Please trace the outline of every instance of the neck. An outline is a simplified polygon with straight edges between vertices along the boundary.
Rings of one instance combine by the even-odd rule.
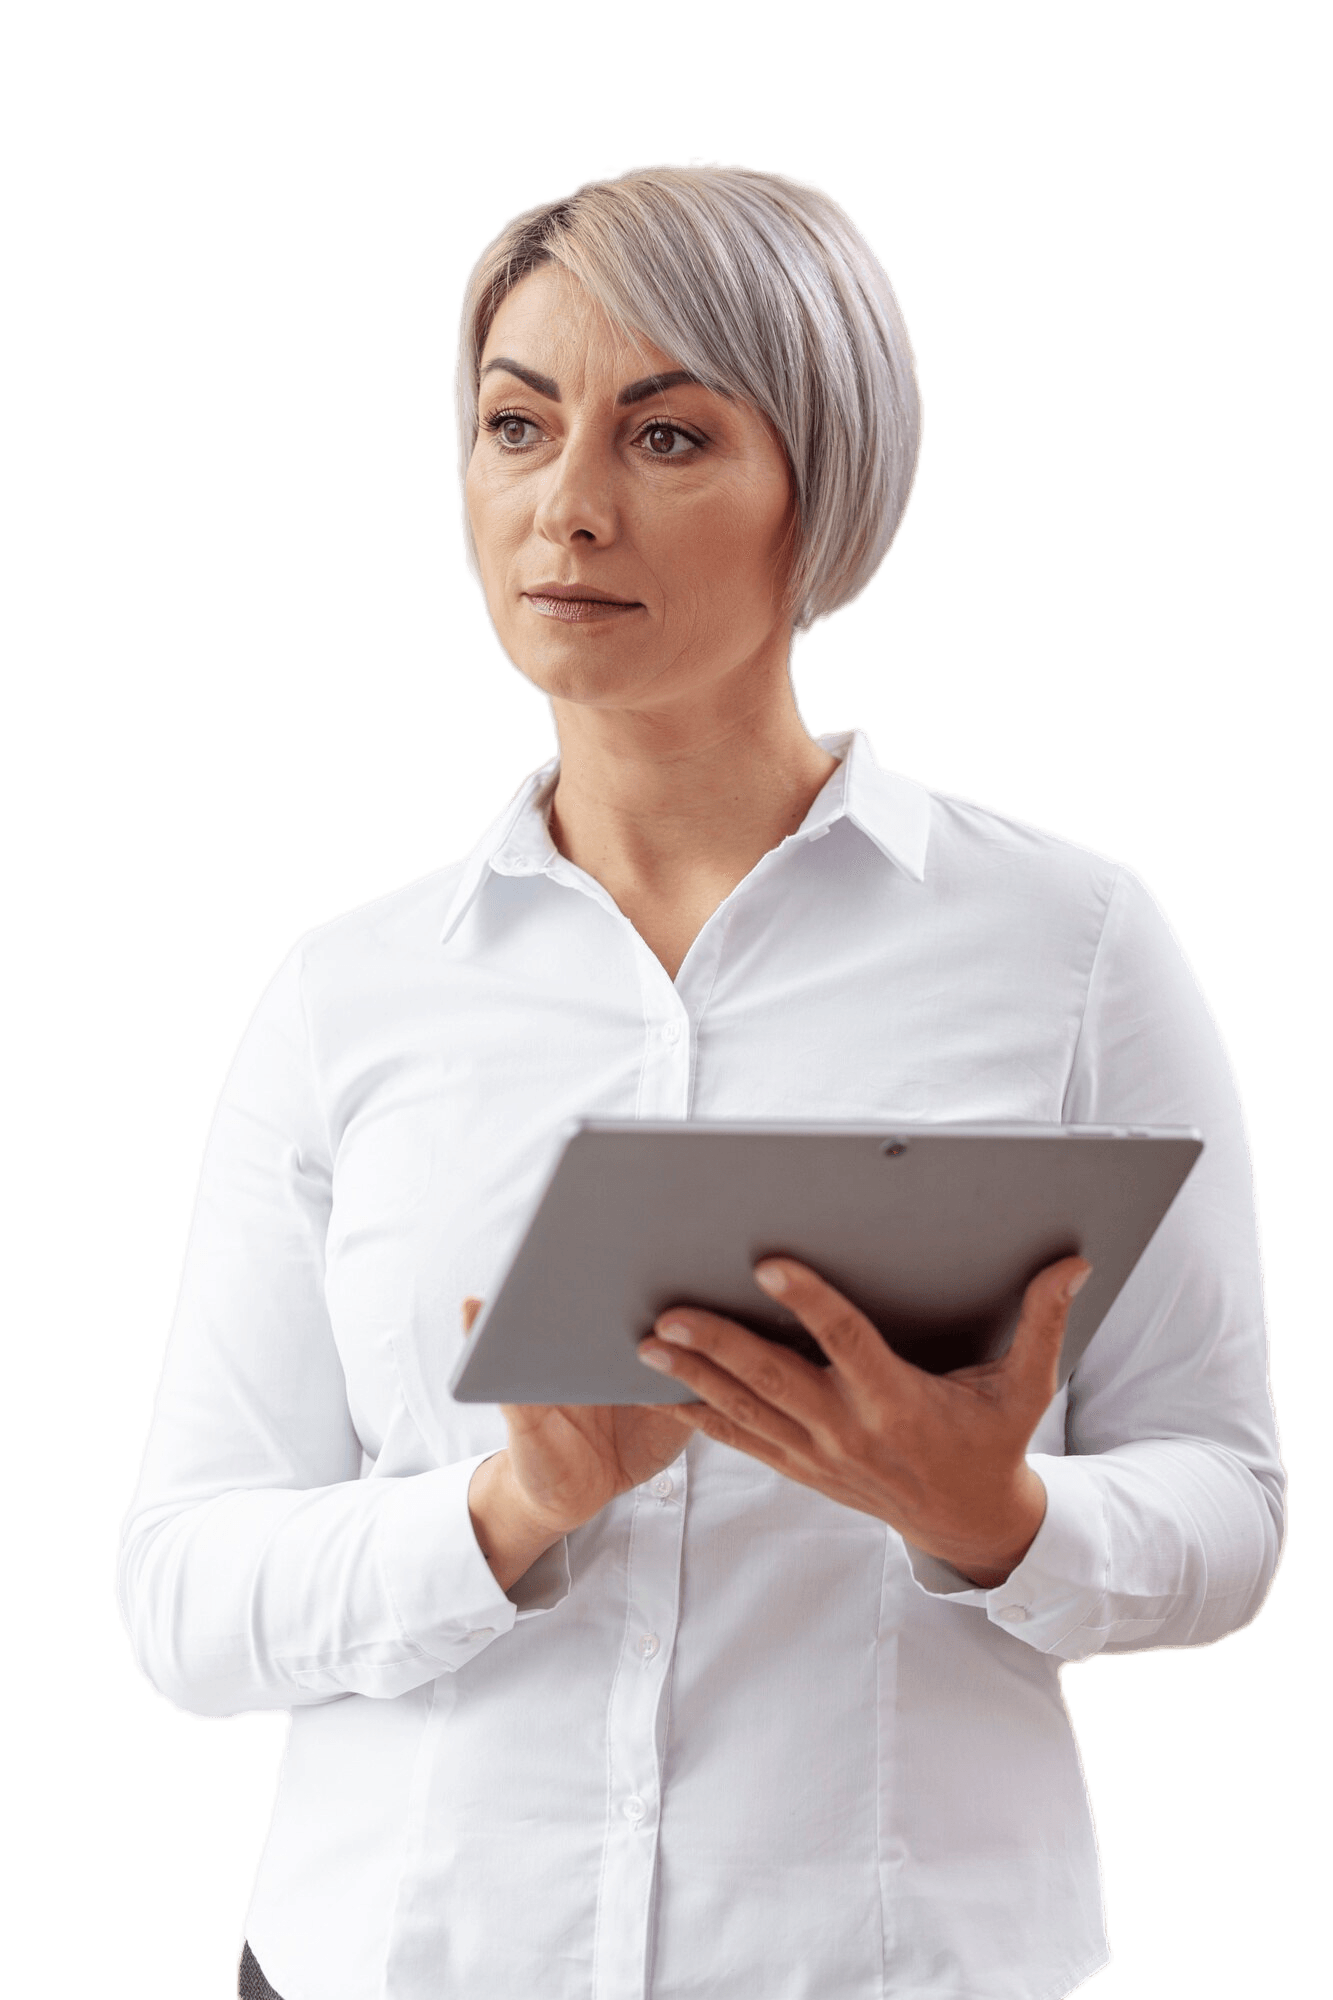
[[[798,715],[784,658],[778,670],[745,676],[743,686],[665,708],[607,709],[553,701],[562,762],[549,820],[554,843],[567,858],[599,880],[674,975],[689,943],[707,917],[767,852],[798,827],[838,761],[811,739]]]

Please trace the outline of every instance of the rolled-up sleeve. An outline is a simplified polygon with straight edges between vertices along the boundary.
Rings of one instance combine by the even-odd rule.
[[[488,1453],[403,1478],[367,1479],[324,1295],[325,1242],[332,1206],[332,1158],[311,1057],[302,996],[302,947],[287,957],[259,1003],[227,1078],[207,1142],[179,1295],[141,1475],[121,1536],[117,1593],[137,1659],[152,1682],[179,1706],[209,1715],[299,1706],[355,1694],[391,1698],[463,1664],[516,1622],[551,1608],[569,1587],[562,1542],[508,1595],[500,1589],[473,1534],[467,1498],[471,1473]]]
[[[1065,1092],[1065,1123],[1195,1126],[1206,1140],[1201,1157],[1069,1381],[1064,1455],[1028,1454],[1048,1493],[1045,1519],[1025,1557],[1000,1587],[979,1590],[948,1565],[908,1546],[912,1574],[922,1590],[982,1609],[1013,1636],[1068,1661],[1107,1652],[1208,1643],[1246,1624],[1260,1608],[1276,1569],[1284,1531],[1285,1482],[1270,1395],[1259,1256],[1249,1156],[1237,1094],[1215,1026],[1168,926],[1139,881],[1122,869],[1110,895]]]

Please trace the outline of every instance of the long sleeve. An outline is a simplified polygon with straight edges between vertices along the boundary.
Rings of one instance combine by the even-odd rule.
[[[518,1619],[550,1607],[568,1587],[562,1544],[533,1568],[517,1601],[500,1590],[476,1542],[467,1508],[467,1483],[484,1454],[405,1477],[367,1479],[323,1290],[325,1242],[333,1201],[333,1160],[313,1068],[302,996],[301,946],[288,956],[259,1003],[228,1076],[207,1142],[179,1296],[139,1485],[122,1531],[118,1579],[120,1604],[140,1665],[158,1689],[184,1708],[212,1714],[317,1703],[351,1693],[390,1698],[464,1663]]]
[[[1205,1008],[1152,902],[1113,862],[882,771],[856,736],[823,740],[842,760],[806,816],[707,919],[674,977],[550,839],[548,768],[460,861],[309,931],[264,998],[227,1082],[208,1149],[157,1415],[123,1546],[122,1596],[140,1658],[160,1689],[196,1711],[291,1707],[290,1745],[246,1931],[277,1990],[338,2000],[538,1992],[546,1999],[719,1984],[757,1993],[1052,1995],[1070,1992],[1106,1959],[1094,1826],[1056,1666],[1095,1650],[1204,1642],[1244,1623],[1264,1597],[1281,1545],[1283,1483],[1270,1407],[1248,1159],[1231,1081]],[[1048,1514],[1023,1563],[990,1594],[901,1544],[882,1523],[703,1435],[555,1547],[506,1598],[480,1557],[465,1503],[471,1468],[506,1438],[501,1411],[454,1396],[463,1297],[495,1298],[568,1119],[829,1124],[961,1121],[1193,1124],[1208,1146],[1137,1271],[1027,1447],[1048,1488]]]
[[[979,1591],[946,1564],[908,1548],[914,1577],[930,1593],[981,1607],[1015,1636],[1063,1659],[1150,1647],[1206,1644],[1249,1622],[1262,1603],[1277,1565],[1284,1528],[1285,1485],[1268,1386],[1259,1258],[1248,1153],[1237,1096],[1214,1024],[1167,925],[1141,884],[1122,869],[1110,897],[1067,1085],[1065,1123],[1197,1126],[1205,1149],[1143,1257],[1070,1378],[1065,1424],[1066,1455],[1028,1454],[1048,1493],[1047,1515],[1029,1552],[1001,1587]]]

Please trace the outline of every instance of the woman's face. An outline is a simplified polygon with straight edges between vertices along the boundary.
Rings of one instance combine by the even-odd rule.
[[[785,670],[791,627],[780,606],[793,504],[786,458],[769,424],[755,410],[686,378],[671,354],[616,332],[582,287],[555,266],[541,266],[517,284],[498,310],[482,354],[478,434],[466,480],[467,505],[489,610],[502,644],[520,671],[555,700],[602,708],[657,709],[698,699],[775,657]]]

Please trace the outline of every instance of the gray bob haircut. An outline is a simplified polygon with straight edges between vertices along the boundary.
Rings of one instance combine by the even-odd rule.
[[[796,519],[786,607],[798,630],[847,602],[867,584],[893,539],[909,495],[919,447],[920,403],[906,328],[885,271],[841,209],[819,190],[773,175],[738,167],[646,168],[582,187],[569,198],[530,210],[510,223],[481,256],[469,280],[464,305],[458,376],[459,435],[464,474],[477,437],[479,364],[492,321],[504,297],[534,268],[553,263],[575,278],[621,330],[646,338],[715,391],[740,398],[768,419],[785,448],[793,483]]]

